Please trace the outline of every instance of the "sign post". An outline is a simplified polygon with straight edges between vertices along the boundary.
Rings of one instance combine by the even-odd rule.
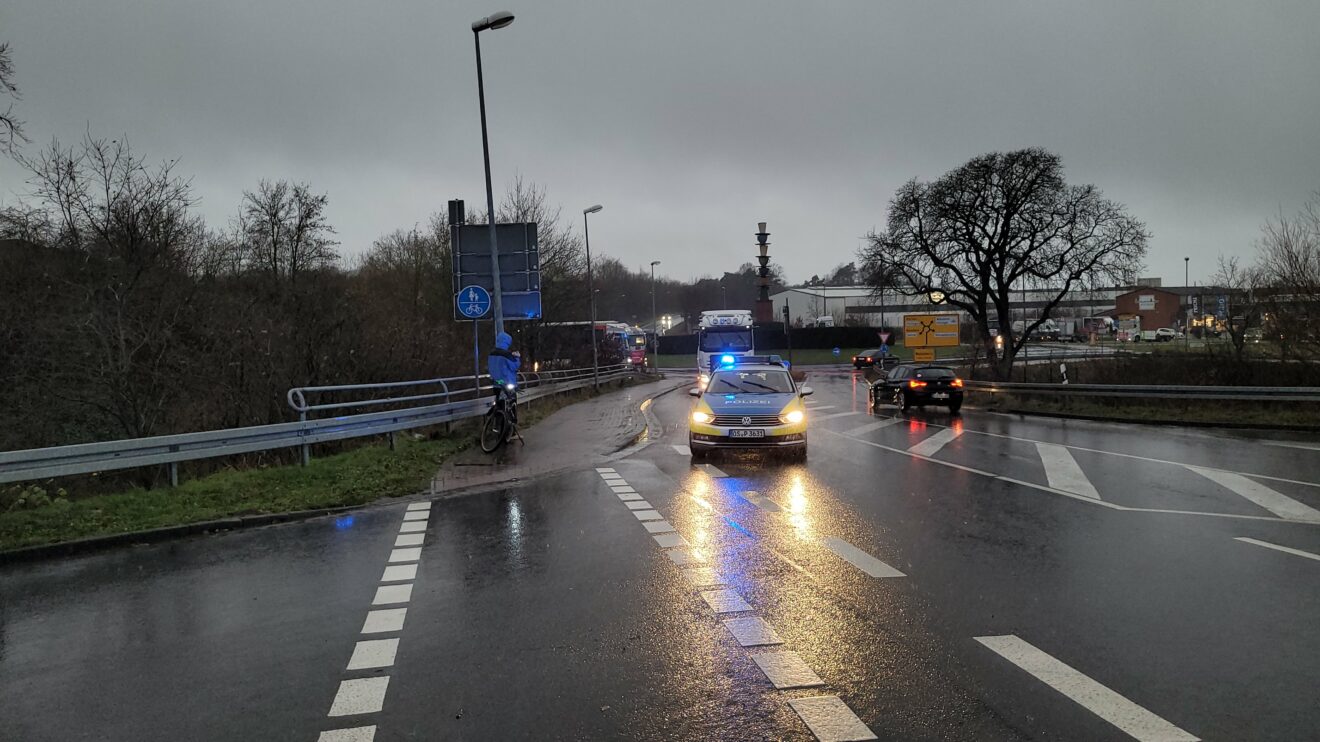
[[[476,285],[468,285],[461,288],[455,297],[456,306],[461,316],[473,320],[474,356],[474,397],[479,396],[480,354],[478,326],[480,318],[487,314],[491,307],[491,295],[484,287]]]

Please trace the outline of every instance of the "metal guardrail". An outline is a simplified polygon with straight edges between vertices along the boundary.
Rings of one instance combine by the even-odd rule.
[[[473,376],[374,384],[301,387],[288,391],[288,403],[302,418],[295,422],[14,451],[0,452],[0,484],[168,464],[172,484],[177,484],[177,463],[281,448],[302,447],[304,464],[309,458],[311,444],[384,434],[456,421],[484,415],[493,398],[484,395],[492,389],[487,375],[474,380]],[[592,369],[574,369],[519,374],[521,402],[588,387],[593,383]],[[333,393],[361,394],[412,388],[420,393],[308,404],[308,396]],[[311,413],[400,404],[429,400],[435,404],[311,419]],[[600,381],[612,381],[635,373],[632,366],[624,364],[599,368]]]
[[[965,388],[970,391],[1010,394],[1037,394],[1106,397],[1130,397],[1152,399],[1196,399],[1215,400],[1320,402],[1320,387],[1271,387],[1152,385],[1116,385],[1060,383],[965,381]]]

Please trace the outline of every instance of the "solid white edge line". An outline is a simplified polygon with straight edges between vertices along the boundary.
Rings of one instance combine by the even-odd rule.
[[[1197,742],[1199,739],[1015,635],[973,637],[975,640],[1019,668],[1141,742]]]
[[[1320,561],[1320,554],[1316,554],[1293,548],[1246,537],[1235,537],[1235,540],[1246,543],[1318,561]]]

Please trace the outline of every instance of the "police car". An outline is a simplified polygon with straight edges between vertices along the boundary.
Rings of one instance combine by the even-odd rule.
[[[800,460],[805,460],[807,451],[805,397],[813,393],[810,387],[798,387],[790,376],[787,364],[773,356],[727,356],[719,358],[704,387],[690,389],[689,394],[697,399],[689,418],[689,447],[694,461],[704,460],[711,451],[718,449],[780,449]]]

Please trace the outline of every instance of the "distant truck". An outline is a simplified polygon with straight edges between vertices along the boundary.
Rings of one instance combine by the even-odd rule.
[[[1051,319],[1046,318],[1031,331],[1027,339],[1033,341],[1059,341],[1061,336],[1061,331],[1058,325]],[[1029,324],[1021,320],[1013,322],[1013,329],[1015,334],[1021,335]]]
[[[750,310],[715,310],[701,312],[698,334],[697,366],[700,372],[708,373],[720,357],[728,355],[743,356],[754,354],[753,333],[753,318]]]

